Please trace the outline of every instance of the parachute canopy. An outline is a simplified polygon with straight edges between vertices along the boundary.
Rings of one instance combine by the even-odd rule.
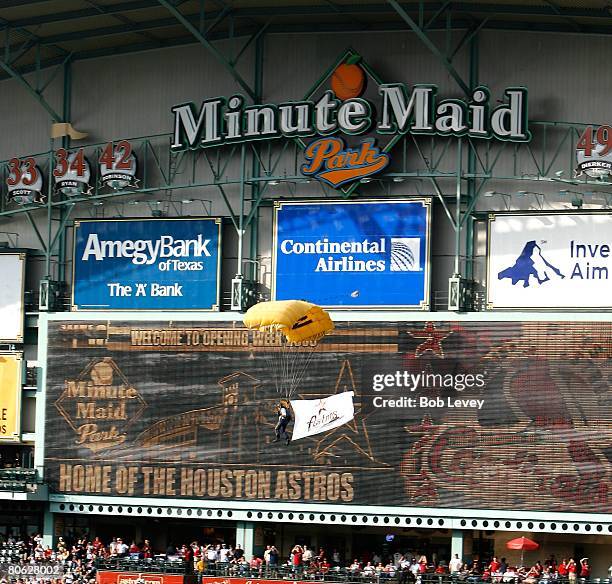
[[[271,301],[258,303],[249,309],[244,316],[244,324],[249,328],[264,331],[280,331],[289,343],[298,343],[304,341],[316,341],[334,329],[334,325],[328,313],[318,306],[308,302],[299,300],[284,300],[282,301]]]

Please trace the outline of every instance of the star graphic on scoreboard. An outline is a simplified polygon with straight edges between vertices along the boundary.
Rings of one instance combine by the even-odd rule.
[[[430,351],[435,355],[444,358],[444,351],[441,343],[454,332],[451,330],[444,331],[438,330],[433,322],[427,322],[423,330],[415,331],[407,331],[409,335],[416,339],[424,339],[415,349],[415,357],[419,357],[428,351]]]
[[[371,446],[368,430],[365,421],[372,412],[365,413],[361,398],[357,391],[349,359],[342,363],[336,382],[333,394],[337,394],[346,391],[354,391],[355,416],[350,422],[328,432],[318,439],[314,436],[315,448],[312,455],[314,460],[319,463],[340,458],[342,448],[348,447],[373,463],[383,466],[390,466],[376,459]],[[300,395],[300,399],[325,398],[330,394],[310,394]]]

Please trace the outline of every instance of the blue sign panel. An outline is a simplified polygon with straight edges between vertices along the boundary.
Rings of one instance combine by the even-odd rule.
[[[408,201],[387,200],[369,201],[278,203],[275,212],[274,298],[278,300],[301,298],[331,308],[404,308],[429,309],[429,232],[431,199],[413,199]]]
[[[73,294],[73,305],[76,310],[217,310],[219,302],[220,241],[221,220],[216,218],[195,219],[153,219],[76,221],[75,227]]]

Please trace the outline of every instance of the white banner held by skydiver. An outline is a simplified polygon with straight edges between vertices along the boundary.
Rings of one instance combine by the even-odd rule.
[[[311,400],[291,400],[291,405],[295,417],[295,421],[292,436],[292,441],[324,432],[346,424],[354,418],[354,406],[353,401],[354,391],[337,394],[321,399]]]

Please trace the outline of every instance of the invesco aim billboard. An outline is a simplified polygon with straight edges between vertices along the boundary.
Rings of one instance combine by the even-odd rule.
[[[276,300],[281,300],[307,297],[309,301],[329,308],[395,308],[428,310],[429,306],[429,239],[431,208],[431,199],[340,201],[277,203],[275,209],[274,277],[273,294]]]
[[[219,305],[220,237],[221,218],[182,219],[139,219],[75,220],[73,291],[73,309],[78,310],[217,310]]]
[[[283,366],[280,334],[247,330],[239,322],[50,320],[48,324],[45,477],[55,492],[92,495],[223,500],[492,509],[541,510],[611,513],[612,390],[607,382],[612,377],[611,322],[337,322],[335,331],[321,340],[312,353],[289,346],[289,368]],[[282,396],[290,398],[295,416],[287,429],[294,434],[299,413],[292,404],[302,399],[318,403],[318,415],[332,416],[331,401],[353,400],[346,422],[290,442],[275,442],[276,408]],[[288,397],[283,389],[283,381],[303,366],[304,376]]]
[[[488,288],[488,307],[495,309],[531,308],[595,309],[612,307],[612,212],[576,212],[522,213],[492,214],[489,219]]]

